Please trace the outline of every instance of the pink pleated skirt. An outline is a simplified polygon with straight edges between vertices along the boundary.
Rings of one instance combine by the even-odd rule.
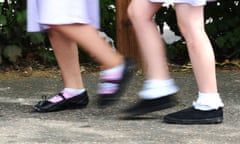
[[[99,0],[28,0],[27,3],[27,30],[30,32],[35,32],[42,31],[48,29],[48,25],[54,25],[75,24],[73,23],[89,24],[95,27],[95,28],[99,28],[100,25]]]

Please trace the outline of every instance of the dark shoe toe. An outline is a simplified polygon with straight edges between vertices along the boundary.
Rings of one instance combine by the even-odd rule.
[[[175,106],[176,102],[176,101],[173,95],[168,95],[170,96],[167,96],[155,99],[147,100],[142,99],[137,103],[133,106],[124,110],[123,113],[124,116],[125,114],[125,117],[131,117],[139,115],[142,115],[148,113],[165,109]]]
[[[53,103],[45,99],[39,102],[33,107],[35,111],[40,112],[51,112],[63,110],[68,109],[81,108],[86,107],[89,101],[89,100],[86,90],[85,92],[79,95],[73,97],[69,99],[65,99],[65,97],[62,101],[55,103]]]
[[[206,124],[221,123],[223,120],[223,110],[222,108],[216,109],[218,110],[203,111],[195,109],[192,107],[173,113],[169,114],[164,117],[164,122],[168,123],[181,124]]]

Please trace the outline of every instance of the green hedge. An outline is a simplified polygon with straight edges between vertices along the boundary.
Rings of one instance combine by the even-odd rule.
[[[206,29],[209,37],[213,45],[216,56],[216,61],[221,62],[227,59],[231,61],[232,60],[240,60],[240,51],[239,47],[240,41],[240,0],[219,0],[215,2],[208,3],[205,9]],[[181,64],[189,62],[188,54],[187,53],[186,46],[183,39],[182,39],[170,45],[167,45],[168,50],[169,58],[172,63],[179,63]],[[161,27],[165,21],[169,25],[171,30],[175,32],[177,35],[181,36],[181,35],[177,26],[176,18],[174,8],[172,7],[167,8],[165,7],[160,10],[157,15],[156,20]]]
[[[5,4],[1,3],[0,4],[0,64],[2,64],[10,62],[15,63],[20,60],[35,60],[47,64],[55,64],[55,59],[50,48],[49,50],[50,45],[46,34],[40,33],[26,33],[26,1],[12,0],[12,3],[6,11],[8,13],[3,13],[2,9]],[[238,47],[240,43],[240,0],[219,0],[219,1],[208,4],[205,9],[205,16],[207,21],[206,28],[208,34],[214,47],[214,50],[216,54],[216,60],[220,62],[226,59],[232,60],[235,59],[240,59],[240,50]],[[115,0],[101,0],[101,11],[102,15],[101,22],[102,23],[101,30],[107,33],[111,37],[116,41],[116,22],[115,24],[116,17]],[[183,39],[166,46],[167,47],[170,62],[182,64],[189,62],[187,51]],[[181,36],[177,27],[174,9],[172,6],[168,8],[164,7],[157,12],[156,21],[160,26],[161,30],[164,22],[165,22],[169,25],[171,30],[175,32],[177,35]],[[91,61],[87,55],[84,53],[79,57],[83,57],[82,61]],[[9,22],[9,26],[1,27]],[[14,8],[14,12],[10,10]]]

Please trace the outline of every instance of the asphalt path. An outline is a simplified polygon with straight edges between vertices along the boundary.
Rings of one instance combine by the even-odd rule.
[[[222,124],[204,125],[176,125],[163,123],[162,118],[167,114],[190,106],[197,95],[197,87],[192,73],[176,72],[171,74],[181,89],[177,95],[178,105],[172,108],[165,110],[151,113],[134,119],[126,120],[119,119],[119,111],[129,106],[137,101],[137,92],[141,89],[143,81],[143,76],[135,76],[132,81],[128,84],[128,88],[119,102],[112,106],[105,109],[99,109],[96,104],[96,98],[95,93],[98,80],[98,74],[83,74],[84,82],[90,96],[90,102],[86,109],[78,109],[47,113],[37,113],[33,111],[32,106],[40,100],[42,95],[46,95],[50,96],[56,94],[62,87],[62,80],[59,76],[53,77],[25,77],[6,79],[0,79],[0,144],[125,144],[216,144],[240,144],[240,95],[239,97],[240,76],[240,72],[217,72],[219,92],[225,104],[224,113],[224,121]]]

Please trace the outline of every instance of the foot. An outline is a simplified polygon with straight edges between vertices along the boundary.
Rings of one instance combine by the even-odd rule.
[[[63,98],[61,100],[57,102],[53,102],[45,98],[37,104],[34,107],[35,111],[40,112],[50,112],[63,110],[77,108],[82,108],[86,107],[89,101],[88,96],[86,91],[82,93],[82,94],[74,96],[71,98],[66,99],[64,96],[64,92],[60,93],[56,96],[52,97],[59,97]]]
[[[123,117],[132,117],[145,114],[152,112],[161,110],[169,108],[175,106],[176,102],[174,98],[174,95],[170,95],[168,96],[167,96],[155,99],[148,100],[142,99],[137,103],[133,106],[123,111],[122,116]]]
[[[223,110],[224,109],[220,108],[216,110],[204,111],[198,110],[192,107],[173,113],[169,114],[164,117],[164,122],[168,123],[181,124],[207,124],[222,123],[223,119]]]
[[[98,95],[98,105],[101,107],[107,106],[112,104],[118,100],[121,94],[125,91],[127,81],[128,83],[129,81],[133,75],[134,69],[135,69],[135,65],[131,60],[127,59],[125,59],[125,63],[124,70],[123,70],[121,78],[117,80],[102,80],[101,83],[108,83],[112,84],[117,85],[117,88],[109,92],[99,92]],[[105,90],[100,90],[103,91]]]

